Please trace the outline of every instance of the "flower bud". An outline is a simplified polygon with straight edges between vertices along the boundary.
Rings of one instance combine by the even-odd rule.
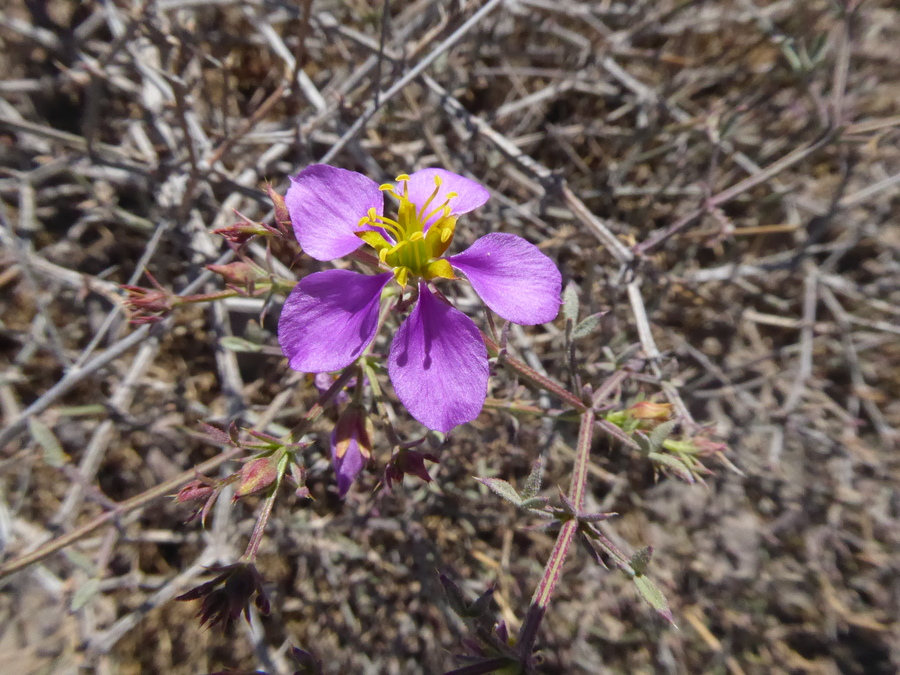
[[[279,230],[286,235],[292,231],[292,227],[290,215],[283,196],[274,191],[271,185],[267,184],[266,189],[267,193],[273,204],[276,224]]]
[[[636,402],[627,410],[633,419],[647,420],[664,421],[671,418],[673,404],[667,403],[657,403],[647,400]]]
[[[374,432],[373,426],[364,409],[358,406],[351,405],[339,417],[331,436],[331,452],[335,469],[340,496],[344,497],[366,462],[372,457],[372,439]]]
[[[258,267],[252,264],[242,261],[235,261],[228,264],[222,265],[206,265],[207,269],[221,276],[226,283],[230,285],[241,286],[267,278],[266,273]]]
[[[263,491],[273,484],[278,477],[278,459],[275,454],[263,457],[259,457],[246,463],[241,471],[241,481],[235,493],[234,500]]]

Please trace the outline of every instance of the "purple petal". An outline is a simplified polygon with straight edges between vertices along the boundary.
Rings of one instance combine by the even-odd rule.
[[[291,184],[285,197],[295,235],[303,250],[313,258],[324,261],[331,260],[347,255],[361,246],[363,242],[356,236],[358,222],[373,207],[378,215],[382,215],[384,203],[383,196],[376,183],[367,177],[359,173],[326,165],[311,165],[291,179]]]
[[[451,264],[465,273],[473,287],[488,307],[503,318],[515,323],[533,325],[551,321],[557,316],[560,305],[561,275],[554,263],[535,246],[518,236],[506,233],[491,233],[479,239],[465,251],[448,259]]]
[[[414,309],[398,330],[390,350],[388,371],[397,396],[413,417],[427,427],[445,433],[457,425],[473,420],[480,412],[485,399],[489,372],[486,347],[476,325],[460,311],[437,299],[424,284],[420,284],[420,297]]]
[[[375,336],[381,291],[392,277],[391,273],[376,275],[366,275],[346,270],[329,270],[312,274],[301,280],[286,300],[279,320],[278,335],[281,347],[292,369],[303,372],[321,372],[338,370],[353,362]]]
[[[345,416],[339,420],[332,432],[330,440],[330,447],[339,493],[342,498],[346,495],[349,489],[366,463],[358,434],[359,430],[358,419],[349,419]]]
[[[456,216],[467,213],[485,204],[489,198],[490,194],[486,188],[474,181],[454,173],[439,168],[428,168],[416,172],[410,175],[408,185],[410,201],[420,210],[435,190],[435,176],[439,177],[442,183],[437,194],[431,201],[427,209],[428,213],[445,203],[448,193],[454,192],[458,195],[450,201],[451,215]]]

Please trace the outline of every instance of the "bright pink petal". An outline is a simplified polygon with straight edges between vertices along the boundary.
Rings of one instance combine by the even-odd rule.
[[[489,371],[486,348],[475,323],[461,312],[436,298],[424,284],[420,284],[420,296],[416,306],[397,332],[390,350],[388,371],[397,396],[413,417],[429,428],[445,433],[458,425],[475,419],[481,411],[485,399]]]
[[[301,280],[286,300],[279,320],[278,336],[281,347],[292,369],[303,372],[321,372],[338,370],[352,363],[372,340],[376,331],[381,291],[392,277],[390,273],[375,275],[366,275],[346,270],[329,270],[312,274]]]
[[[359,248],[363,242],[354,234],[359,231],[358,223],[373,207],[377,215],[382,215],[384,203],[383,195],[374,181],[359,173],[326,165],[311,165],[291,179],[291,184],[285,197],[295,235],[303,250],[314,259],[325,261],[340,258]]]
[[[533,325],[552,321],[557,315],[560,307],[561,275],[554,263],[535,246],[518,236],[506,233],[491,233],[479,239],[461,254],[448,258],[450,264],[464,272],[475,290],[489,308],[503,318],[515,323]]]
[[[410,175],[408,185],[410,201],[420,210],[435,190],[435,175],[441,179],[441,185],[436,196],[432,199],[428,206],[426,215],[430,213],[435,209],[444,204],[449,193],[454,192],[458,195],[450,200],[451,215],[458,216],[469,212],[485,204],[489,198],[490,194],[488,190],[477,182],[446,170],[435,168],[428,168],[416,172]],[[435,219],[429,219],[429,223]]]

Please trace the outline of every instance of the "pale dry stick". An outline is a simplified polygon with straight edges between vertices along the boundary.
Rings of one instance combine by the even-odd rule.
[[[859,393],[866,392],[869,388],[863,375],[858,353],[854,343],[846,311],[828,287],[823,285],[820,290],[822,300],[835,318],[842,330],[842,342],[845,354],[845,358],[848,363],[854,390]],[[896,429],[892,429],[871,397],[864,395],[859,395],[861,402],[885,448],[892,449],[900,440],[900,434]]]
[[[836,129],[829,129],[816,140],[802,148],[797,148],[758,172],[707,199],[705,205],[693,210],[670,225],[656,232],[635,247],[635,251],[640,255],[646,254],[710,210],[726,203],[741,194],[771,179],[788,168],[807,158],[833,141],[837,135]]]
[[[315,21],[326,32],[331,31],[369,50],[372,54],[346,78],[334,87],[326,88],[341,96],[348,96],[377,65],[378,59],[386,57],[395,62],[401,60],[400,55],[395,55],[385,46],[383,50],[379,41],[344,25],[328,12],[323,12],[316,14]],[[399,17],[392,22],[396,27],[393,43],[405,46],[427,17],[426,7],[433,4],[435,0],[418,0],[402,11]],[[419,44],[408,52],[406,58],[414,58],[428,43],[420,40]],[[335,106],[330,106],[328,111],[329,117],[333,115]]]
[[[865,200],[869,197],[877,193],[900,183],[900,172],[884,178],[850,195],[845,196],[838,201],[837,206],[841,208],[846,208],[857,205]]]
[[[97,428],[91,436],[78,467],[78,478],[72,482],[66,495],[50,522],[67,530],[79,514],[79,509],[87,488],[99,469],[106,450],[115,432],[115,422],[107,417]],[[117,411],[126,412],[133,401],[139,382],[151,365],[159,350],[159,338],[151,335],[141,346],[122,382],[118,384],[109,401],[110,405]]]
[[[232,448],[218,456],[206,461],[143,493],[118,504],[114,510],[104,513],[72,531],[38,547],[12,560],[0,565],[0,580],[18,571],[34,564],[93,533],[100,527],[144,506],[157,498],[173,492],[183,484],[194,478],[199,473],[206,473],[237,457],[241,453],[241,448]],[[267,427],[288,402],[294,393],[292,389],[286,388],[275,397],[264,412],[257,419],[253,429],[263,430]]]
[[[556,182],[556,178],[552,172],[519,149],[517,145],[495,130],[485,121],[469,112],[439,84],[429,76],[423,75],[423,82],[438,96],[443,108],[451,117],[463,120],[467,126],[488,140],[506,157],[527,173],[536,177],[546,188]],[[618,239],[602,220],[595,216],[566,185],[562,183],[561,190],[563,201],[581,223],[589,228],[607,249],[619,262],[624,264],[632,261],[634,257],[630,250]]]
[[[0,447],[4,446],[24,430],[29,418],[44,411],[62,396],[69,392],[76,384],[89,377],[150,336],[159,336],[171,326],[171,320],[167,319],[153,326],[143,325],[129,335],[113,344],[81,367],[70,369],[62,379],[45,392],[40,397],[27,407],[15,421],[0,432]],[[212,278],[213,272],[205,271],[180,292],[178,296],[186,296],[194,293]],[[231,261],[234,255],[232,251],[227,251],[215,263],[224,264]]]
[[[214,552],[207,547],[188,569],[173,577],[157,591],[144,601],[138,609],[117,620],[114,624],[107,629],[93,636],[89,642],[88,651],[94,658],[108,653],[122,637],[136,627],[146,614],[152,609],[170,601],[188,584],[195,578],[203,573],[215,560]]]
[[[313,82],[304,70],[297,67],[296,59],[271,24],[264,21],[249,7],[245,6],[244,13],[275,54],[285,62],[288,73],[296,73],[296,83],[310,104],[315,108],[317,113],[322,114],[328,109],[328,104]]]
[[[159,484],[141,494],[117,504],[114,510],[107,511],[75,529],[48,542],[29,552],[9,561],[0,564],[0,580],[18,571],[41,561],[60,550],[82,539],[106,524],[112,522],[130,512],[146,505],[158,498],[171,493],[200,473],[205,473],[238,456],[244,451],[240,448],[231,448],[223,453],[180,474],[174,478]]]
[[[371,103],[367,108],[319,161],[326,164],[333,160],[337,155],[365,126],[375,115],[383,105],[422,74],[434,61],[455,44],[487,15],[497,7],[504,0],[489,0],[457,29],[411,69],[386,91],[379,96],[376,101]]]
[[[805,390],[813,371],[813,350],[814,330],[816,319],[816,308],[818,301],[818,273],[812,262],[808,260],[806,265],[807,269],[804,284],[804,295],[802,325],[800,333],[800,358],[799,371],[795,376],[789,393],[778,415],[788,416],[797,406]]]

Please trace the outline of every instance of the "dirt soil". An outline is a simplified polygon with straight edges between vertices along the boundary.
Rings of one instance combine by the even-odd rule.
[[[311,377],[292,372],[278,349],[275,328],[283,297],[230,299],[180,307],[164,322],[129,324],[120,284],[151,285],[145,271],[174,292],[215,292],[224,284],[203,270],[231,250],[212,229],[236,222],[235,209],[254,221],[273,222],[265,181],[283,194],[289,177],[315,161],[360,171],[380,182],[430,165],[465,174],[491,189],[488,205],[458,221],[456,252],[489,231],[514,232],[539,245],[577,292],[583,316],[606,311],[597,331],[576,343],[575,359],[582,381],[596,388],[627,362],[639,361],[610,402],[620,408],[642,396],[675,403],[685,434],[704,424],[729,450],[704,461],[712,472],[692,486],[600,433],[591,450],[589,507],[619,514],[603,524],[608,536],[628,553],[652,544],[651,575],[669,600],[676,628],[657,615],[620,571],[602,569],[584,547],[573,547],[539,634],[541,673],[889,674],[900,670],[900,14],[893,0],[400,1],[118,0],[7,0],[0,16],[0,571],[55,540],[60,546],[0,580],[0,673],[205,673],[231,669],[290,674],[292,645],[314,652],[326,673],[441,673],[464,665],[468,630],[447,604],[438,576],[443,572],[473,598],[493,586],[496,618],[518,631],[556,536],[473,479],[492,475],[520,486],[538,456],[545,459],[544,495],[557,504],[571,477],[578,423],[543,413],[561,403],[498,369],[482,416],[427,447],[440,458],[429,484],[410,478],[389,492],[379,485],[391,448],[379,424],[374,461],[344,500],[338,499],[327,440],[337,412],[327,409],[304,456],[313,502],[286,492],[275,504],[258,561],[273,610],[224,630],[199,626],[196,603],[172,599],[211,577],[208,566],[238,560],[262,502],[219,500],[204,530],[173,498],[184,472],[224,451],[201,434],[200,423],[256,425],[278,435],[296,424],[319,396]],[[509,352],[558,382],[571,383],[563,317],[551,324],[510,330]],[[255,244],[250,254],[291,279],[332,266],[301,255],[293,243]],[[454,300],[485,329],[488,324],[474,295],[461,285]],[[395,403],[393,425],[405,440],[423,430]]]

